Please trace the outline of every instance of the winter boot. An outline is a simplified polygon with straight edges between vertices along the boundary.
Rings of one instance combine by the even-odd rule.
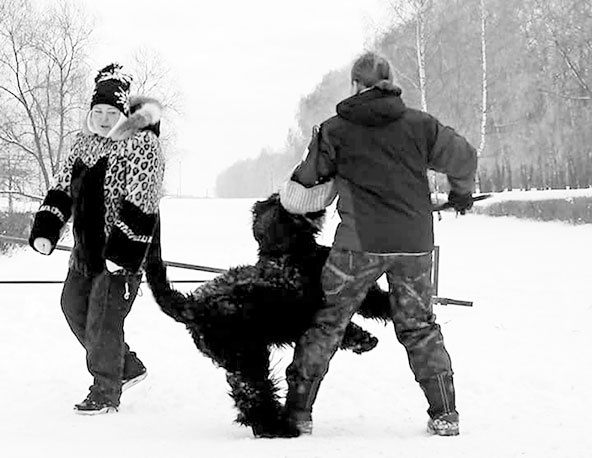
[[[118,411],[118,405],[111,401],[99,395],[91,390],[91,391],[84,401],[74,406],[75,413],[82,415],[97,415],[101,414],[114,413]]]
[[[122,392],[134,386],[138,383],[146,378],[147,374],[146,368],[142,362],[133,351],[130,351],[126,344],[126,351],[124,355],[124,364],[122,382]]]
[[[261,425],[263,424],[252,425],[252,431],[255,438],[292,438],[300,436],[300,432],[296,425],[287,419],[282,419],[282,420],[273,425]]]
[[[455,393],[452,374],[448,373],[443,373],[425,380],[420,381],[420,385],[423,390],[429,405],[428,414],[431,418],[428,422],[428,431],[433,434],[446,436],[459,435],[459,416],[456,410],[455,399]]]
[[[300,435],[312,435],[313,425],[311,412],[303,411],[293,411],[289,413],[289,422],[293,425]]]
[[[435,418],[431,418],[428,422],[427,427],[427,431],[432,434],[443,436],[454,436],[459,435],[459,417],[458,413],[449,413],[447,414],[441,414]]]
[[[320,380],[315,380],[296,383],[288,383],[288,392],[286,400],[286,411],[289,422],[300,432],[300,435],[312,435],[312,407],[317,396]]]
[[[121,388],[122,392],[123,392],[130,388],[134,386],[145,379],[147,376],[147,372],[146,368],[143,368],[142,372],[138,373],[138,374],[127,377],[127,379],[125,376],[122,380],[122,386]]]

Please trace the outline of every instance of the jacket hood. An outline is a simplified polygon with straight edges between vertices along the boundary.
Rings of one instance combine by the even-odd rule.
[[[400,88],[387,81],[381,81],[370,88],[344,100],[337,105],[337,114],[341,117],[356,124],[368,126],[381,126],[386,125],[400,118],[405,111],[406,107],[400,96],[402,92]]]

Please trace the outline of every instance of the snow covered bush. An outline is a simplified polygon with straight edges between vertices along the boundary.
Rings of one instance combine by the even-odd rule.
[[[7,212],[0,212],[0,235],[20,237],[28,237],[29,229],[32,221],[33,213],[27,212],[22,213],[16,212],[11,213]],[[14,244],[4,242],[0,241],[0,253],[5,253],[15,248]]]
[[[551,191],[531,191],[523,192],[520,199],[520,193],[498,193],[489,201],[484,201],[483,205],[475,205],[474,213],[483,214],[491,216],[510,216],[541,221],[561,221],[573,224],[592,224],[592,195],[583,195],[574,191],[565,190],[559,193],[551,194]]]

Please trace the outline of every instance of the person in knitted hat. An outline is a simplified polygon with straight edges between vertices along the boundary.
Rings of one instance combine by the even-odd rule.
[[[385,273],[389,286],[392,314],[396,336],[407,352],[410,367],[428,402],[428,431],[434,434],[450,436],[459,434],[459,416],[456,408],[452,366],[431,304],[432,286],[431,281],[432,251],[434,247],[432,213],[427,172],[430,168],[447,175],[450,186],[449,202],[461,214],[471,208],[477,163],[476,149],[464,138],[429,114],[406,106],[401,98],[401,89],[393,84],[393,76],[389,61],[374,53],[365,53],[356,60],[351,69],[352,95],[336,105],[336,115],[327,120],[314,132],[306,158],[295,170],[288,184],[281,189],[280,200],[289,211],[300,213],[319,210],[319,202],[326,206],[334,195],[338,195],[337,210],[341,219],[336,231],[332,248],[321,274],[326,300],[311,326],[295,346],[293,361],[286,370],[288,386],[286,408],[288,417],[302,434],[312,433],[312,408],[321,383],[328,370],[330,361],[343,337],[345,329],[371,284]],[[336,193],[323,200],[317,195],[327,183],[333,183]]]
[[[74,243],[69,262],[69,269],[61,295],[62,310],[73,333],[86,350],[87,367],[94,380],[85,400],[74,406],[76,413],[91,415],[118,411],[122,391],[145,378],[147,369],[124,340],[124,321],[132,306],[140,284],[144,262],[158,224],[158,208],[164,170],[164,163],[158,138],[161,107],[156,100],[145,97],[130,97],[131,78],[119,64],[111,64],[98,71],[88,113],[82,129],[77,135],[36,215],[31,229],[29,241],[33,249],[44,255],[51,254],[71,218]]]
[[[123,72],[122,67],[118,64],[110,64],[99,71],[95,79],[95,87],[91,99],[90,110],[87,116],[87,126],[90,131],[104,137],[109,137],[111,130],[126,119],[129,114],[130,107],[129,103],[130,91],[132,80],[131,76]]]

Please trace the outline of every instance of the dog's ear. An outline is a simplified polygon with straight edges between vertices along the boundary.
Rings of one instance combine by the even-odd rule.
[[[280,205],[279,196],[278,192],[270,195],[267,199],[258,201],[254,203],[251,210],[254,218],[262,214],[270,208]]]

